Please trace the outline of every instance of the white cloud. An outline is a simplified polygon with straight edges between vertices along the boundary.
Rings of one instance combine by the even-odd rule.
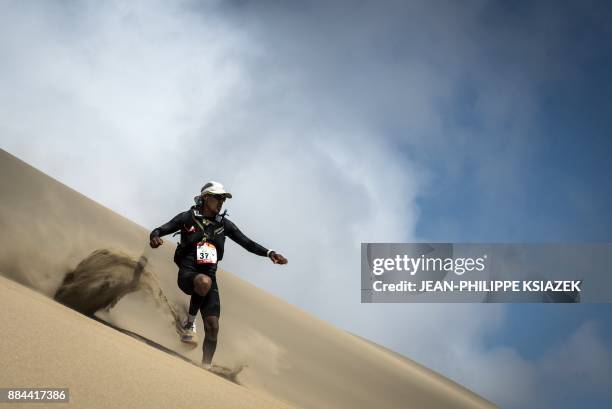
[[[546,396],[554,396],[561,401],[572,396],[568,391],[574,392],[578,390],[591,394],[604,394],[612,398],[612,348],[604,342],[600,334],[597,322],[590,321],[582,324],[566,341],[552,347],[537,361],[541,372],[540,378],[543,388],[547,388]]]

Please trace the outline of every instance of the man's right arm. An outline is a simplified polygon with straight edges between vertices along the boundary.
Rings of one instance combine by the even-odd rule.
[[[151,247],[155,248],[164,243],[161,238],[161,237],[168,234],[173,233],[181,229],[184,222],[185,217],[188,212],[182,212],[176,216],[168,222],[159,227],[155,228],[150,234],[150,243]]]

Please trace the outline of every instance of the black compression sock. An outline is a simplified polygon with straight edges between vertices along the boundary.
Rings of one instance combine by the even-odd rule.
[[[205,298],[195,293],[193,293],[190,300],[189,311],[188,310],[189,315],[193,316],[197,315],[197,313],[204,299]]]
[[[217,344],[216,340],[213,341],[205,338],[203,345],[203,363],[206,364],[211,364],[213,356],[215,352]]]

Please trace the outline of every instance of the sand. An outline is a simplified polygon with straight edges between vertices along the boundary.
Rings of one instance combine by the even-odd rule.
[[[53,404],[53,407],[102,408],[116,407],[147,408],[217,407],[222,408],[289,408],[290,406],[263,396],[219,377],[84,316],[48,298],[12,281],[0,276],[0,325],[3,330],[0,345],[0,366],[3,370],[0,379],[2,387],[53,387],[69,389],[69,403]],[[39,409],[41,404],[31,404]]]
[[[222,305],[218,350],[213,363],[233,373],[235,384],[189,363],[201,361],[201,348],[192,349],[179,342],[173,323],[186,307],[188,299],[176,286],[176,267],[172,261],[174,246],[169,240],[158,250],[148,248],[148,231],[42,173],[4,151],[0,151],[0,274],[7,278],[0,281],[2,336],[0,346],[0,386],[53,386],[70,388],[71,402],[59,406],[82,407],[194,407],[281,407],[285,404],[300,408],[489,408],[495,406],[470,391],[409,359],[339,329],[221,269],[218,276]],[[53,300],[54,296],[60,301],[77,309],[80,313]],[[160,214],[160,221],[169,218]]]

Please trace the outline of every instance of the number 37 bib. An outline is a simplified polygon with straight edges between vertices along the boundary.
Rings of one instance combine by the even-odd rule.
[[[197,264],[213,264],[217,263],[217,250],[213,243],[205,242],[201,242],[197,244]]]

